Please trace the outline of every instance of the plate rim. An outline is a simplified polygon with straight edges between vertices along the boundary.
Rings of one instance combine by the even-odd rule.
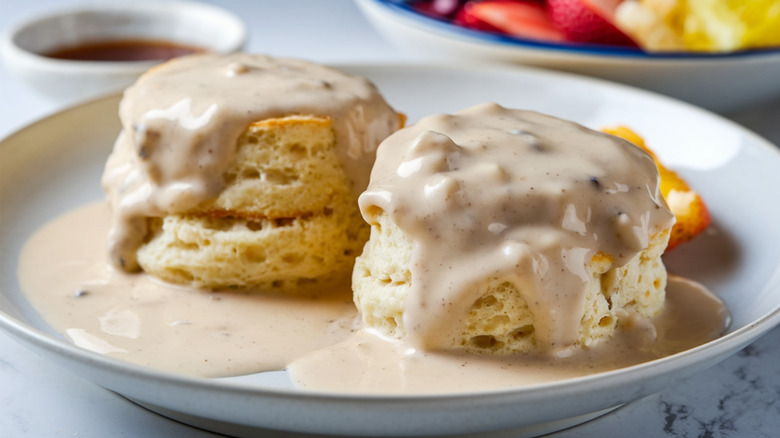
[[[543,51],[549,50],[560,54],[589,57],[599,57],[632,60],[695,61],[716,61],[761,58],[776,58],[780,61],[780,47],[749,49],[727,52],[690,52],[680,51],[648,52],[639,48],[591,43],[562,43],[548,42],[470,29],[415,11],[406,0],[355,0],[362,5],[372,5],[387,12],[396,20],[402,20],[404,24],[426,31],[477,44],[489,46],[497,45],[504,48]]]

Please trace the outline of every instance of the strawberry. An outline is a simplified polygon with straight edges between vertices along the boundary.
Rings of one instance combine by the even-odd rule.
[[[550,18],[554,26],[562,32],[568,40],[576,42],[631,46],[637,46],[633,40],[614,26],[612,22],[615,9],[622,0],[547,0],[547,5]]]
[[[418,0],[410,3],[411,8],[422,14],[434,17],[434,18],[445,19],[453,17],[460,8],[461,0]]]
[[[472,13],[472,2],[467,2],[464,6],[459,9],[454,18],[452,23],[456,25],[475,30],[496,33],[504,33],[502,30],[482,21]]]
[[[465,4],[455,21],[458,24],[475,29],[497,31],[513,36],[544,41],[551,41],[555,42],[564,41],[564,35],[554,27],[543,4],[528,0],[486,0],[482,1],[471,1]]]

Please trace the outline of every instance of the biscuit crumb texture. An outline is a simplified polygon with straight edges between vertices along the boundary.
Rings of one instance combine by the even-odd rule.
[[[650,318],[660,313],[664,303],[667,274],[661,258],[669,237],[669,231],[665,230],[652,238],[648,247],[623,266],[614,266],[613,258],[603,253],[595,254],[586,268],[589,278],[584,296],[577,347],[590,347],[612,336],[619,324],[630,324],[632,313]],[[407,335],[403,320],[405,302],[414,279],[409,268],[412,262],[413,242],[384,212],[380,211],[374,217],[370,238],[361,256],[356,259],[353,275],[354,298],[364,324],[390,337],[401,339]],[[538,352],[534,326],[534,315],[529,308],[518,285],[498,279],[482,284],[476,300],[461,321],[452,322],[459,325],[460,338],[450,348],[485,354],[505,354]]]
[[[285,289],[326,277],[348,276],[356,257],[368,237],[369,229],[360,216],[356,200],[337,154],[335,136],[329,118],[290,116],[253,122],[237,141],[236,155],[223,175],[225,186],[220,195],[186,214],[150,219],[150,238],[138,251],[138,262],[146,273],[173,283],[211,289],[255,287]]]

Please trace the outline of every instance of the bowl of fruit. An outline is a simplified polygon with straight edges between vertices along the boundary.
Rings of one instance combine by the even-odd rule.
[[[734,111],[762,101],[780,98],[780,0],[753,0],[749,2],[700,0],[356,0],[362,11],[379,32],[398,46],[431,59],[477,63],[504,62],[549,68],[594,76],[659,92],[719,112]]]

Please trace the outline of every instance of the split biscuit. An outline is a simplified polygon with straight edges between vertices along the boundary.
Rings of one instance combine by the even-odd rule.
[[[253,122],[238,140],[236,155],[224,174],[225,187],[219,196],[191,212],[150,219],[150,239],[138,250],[138,262],[144,271],[169,282],[211,288],[259,286],[264,287],[292,286],[301,281],[348,273],[368,234],[368,226],[361,219],[355,197],[336,153],[335,136],[328,118],[305,116],[290,116]]]

